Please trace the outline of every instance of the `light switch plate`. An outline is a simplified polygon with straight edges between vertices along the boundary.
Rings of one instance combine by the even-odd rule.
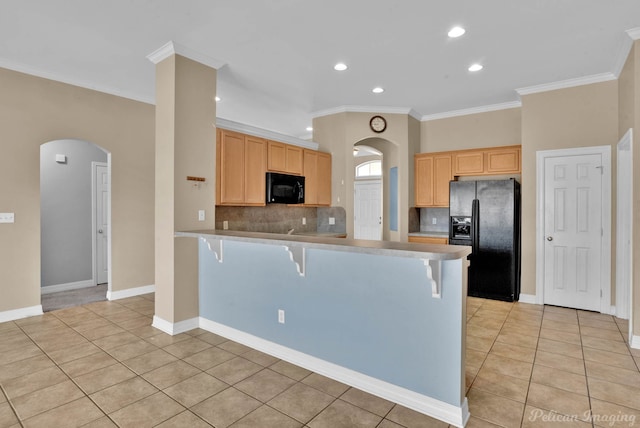
[[[199,210],[198,213],[198,220],[201,221],[205,221],[205,210]]]
[[[15,214],[13,213],[0,213],[0,223],[15,223]]]
[[[333,217],[329,217],[329,225],[335,225],[335,218]]]

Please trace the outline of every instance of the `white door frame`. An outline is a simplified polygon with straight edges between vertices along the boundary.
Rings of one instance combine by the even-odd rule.
[[[633,255],[633,247],[630,243],[633,238],[633,147],[632,139],[634,134],[630,128],[622,138],[617,145],[617,182],[616,211],[617,216],[616,227],[616,316],[625,319],[629,319],[631,328],[632,307]]]
[[[611,179],[611,146],[588,147],[540,151],[536,153],[537,157],[536,222],[536,304],[544,304],[544,281],[545,217],[544,209],[545,193],[545,160],[552,157],[565,156],[575,156],[597,154],[602,156],[603,169],[602,180],[602,199],[601,208],[603,233],[602,238],[602,259],[600,283],[601,287],[600,312],[607,314],[613,314],[615,310],[611,305]]]
[[[96,199],[96,170],[97,166],[107,166],[107,184],[108,194],[107,221],[109,226],[107,230],[107,258],[108,280],[108,292],[110,292],[112,287],[112,270],[111,266],[112,260],[111,254],[112,242],[111,204],[111,153],[107,153],[107,163],[101,162],[92,162],[91,167],[92,175],[91,179],[92,189],[92,279],[93,285],[97,285],[97,240],[95,232],[97,228],[96,219],[97,208]]]

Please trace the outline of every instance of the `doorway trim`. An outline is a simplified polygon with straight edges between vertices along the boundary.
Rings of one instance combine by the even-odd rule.
[[[633,235],[633,132],[631,127],[617,144],[617,181],[616,210],[617,217],[616,226],[616,316],[629,320],[629,336],[630,342],[633,336],[632,328],[633,322],[632,316],[633,312],[631,304],[633,300],[633,245],[629,245]]]
[[[590,147],[536,151],[536,158],[536,259],[536,304],[544,304],[544,236],[544,221],[545,215],[544,211],[545,191],[545,159],[560,156],[576,156],[597,154],[601,155],[603,164],[601,209],[602,221],[602,243],[600,312],[607,314],[615,314],[615,307],[611,307],[611,177],[611,146],[596,146]]]
[[[112,259],[111,255],[112,243],[111,202],[112,198],[111,169],[111,153],[107,151],[107,162],[91,162],[92,175],[91,179],[92,191],[92,277],[93,286],[97,285],[97,240],[95,232],[97,228],[96,219],[97,210],[96,197],[96,166],[107,166],[107,184],[108,194],[107,221],[109,226],[107,230],[107,284],[107,296],[110,294],[112,286]]]

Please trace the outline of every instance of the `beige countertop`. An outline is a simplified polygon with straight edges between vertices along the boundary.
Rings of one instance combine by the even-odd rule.
[[[271,233],[249,232],[222,230],[197,230],[193,231],[181,231],[174,234],[178,237],[191,237],[216,240],[227,240],[245,242],[251,242],[285,246],[350,252],[388,256],[426,259],[435,260],[450,260],[464,258],[471,252],[471,248],[466,246],[454,246],[434,244],[409,243],[390,241],[359,240],[342,238],[318,236],[277,234]]]

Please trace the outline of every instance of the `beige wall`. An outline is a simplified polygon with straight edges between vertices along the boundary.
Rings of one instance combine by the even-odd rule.
[[[318,143],[320,151],[330,151],[333,157],[332,174],[332,205],[345,207],[347,222],[347,235],[353,237],[353,193],[355,164],[353,156],[353,145],[360,142],[367,144],[366,140],[371,139],[373,147],[381,148],[380,139],[388,141],[383,165],[387,171],[389,167],[397,166],[399,183],[398,196],[398,232],[388,231],[388,216],[385,220],[383,234],[388,239],[398,241],[407,239],[408,227],[408,217],[407,208],[413,201],[413,155],[419,147],[419,122],[410,116],[402,114],[382,114],[387,121],[387,128],[382,134],[374,133],[369,127],[369,121],[374,113],[355,113],[348,112],[315,118],[313,122],[314,133],[313,140]],[[388,206],[388,199],[385,195],[385,213]],[[383,191],[388,195],[388,188]]]
[[[640,227],[636,227],[640,221],[640,147],[638,143],[640,132],[640,41],[635,41],[619,78],[619,100],[620,120],[618,133],[619,137],[623,136],[629,128],[634,128],[633,157],[633,222],[634,226],[632,242],[633,248],[633,257],[632,261],[634,268],[632,281],[633,287],[633,298],[632,315],[633,321],[632,332],[637,337],[640,331],[640,275],[635,267],[640,266]]]
[[[501,146],[516,145],[521,144],[521,108],[511,108],[502,110],[467,115],[421,122],[421,128],[420,153]]]
[[[536,151],[545,150],[607,145],[614,146],[618,141],[618,81],[605,82],[522,96],[522,259],[522,293],[535,294],[536,290]],[[615,149],[612,149],[612,180],[613,186],[611,194],[615,194]],[[612,221],[615,220],[615,210],[612,214]],[[612,239],[616,237],[612,228]],[[613,240],[611,248],[616,248]],[[612,280],[612,289],[615,284]]]
[[[214,204],[215,200],[215,128],[216,108],[214,99],[216,92],[216,70],[179,55],[172,55],[156,65],[156,220],[156,299],[156,317],[174,323],[198,316],[198,286],[197,241],[189,238],[174,238],[175,231],[182,231],[215,228]],[[199,184],[185,180],[187,176],[204,177],[206,182]],[[198,221],[198,212],[201,208],[206,211],[205,221]]]
[[[72,138],[88,141],[108,150],[112,156],[112,291],[154,284],[154,106],[109,95],[0,68],[0,143],[3,155],[0,159],[0,212],[15,212],[15,224],[0,224],[0,312],[40,305],[40,210],[39,187],[39,145],[52,140]]]

